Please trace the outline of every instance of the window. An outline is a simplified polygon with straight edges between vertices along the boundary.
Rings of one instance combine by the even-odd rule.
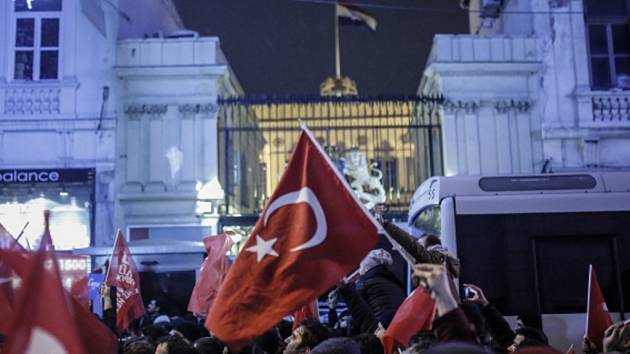
[[[595,89],[606,89],[615,88],[630,89],[630,0],[585,0],[586,21],[590,54],[591,86]]]
[[[49,80],[58,78],[59,58],[60,22],[61,0],[14,0],[15,17],[14,66],[14,80]]]

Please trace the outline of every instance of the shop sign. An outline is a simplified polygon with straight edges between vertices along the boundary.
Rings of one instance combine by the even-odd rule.
[[[92,181],[94,174],[94,169],[12,169],[10,170],[0,170],[0,184],[25,183],[23,184],[44,183],[59,183],[82,182]]]

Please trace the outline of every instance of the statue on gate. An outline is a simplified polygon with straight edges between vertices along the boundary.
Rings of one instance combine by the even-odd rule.
[[[381,182],[383,172],[376,168],[377,164],[373,163],[368,166],[367,159],[364,153],[356,148],[354,148],[347,151],[342,159],[343,173],[349,181],[351,187],[361,202],[369,209],[373,209],[377,204],[381,204],[385,202],[386,196],[385,190]]]

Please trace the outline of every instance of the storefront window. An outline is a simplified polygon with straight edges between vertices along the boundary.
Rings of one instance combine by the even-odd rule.
[[[53,242],[56,250],[70,250],[90,246],[93,214],[93,170],[81,170],[75,175],[70,175],[62,170],[0,170],[0,222],[25,248],[33,249],[38,246],[44,230],[44,222],[43,215],[45,210],[50,210],[50,229]],[[77,178],[64,181],[68,176]]]

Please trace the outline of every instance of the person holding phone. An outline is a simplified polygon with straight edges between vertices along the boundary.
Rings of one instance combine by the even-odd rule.
[[[488,301],[482,289],[476,285],[472,284],[464,284],[464,292],[463,303],[477,304],[481,309],[487,323],[488,330],[492,337],[492,347],[498,352],[507,352],[509,347],[513,344],[514,339],[516,335],[506,320],[496,307]]]

